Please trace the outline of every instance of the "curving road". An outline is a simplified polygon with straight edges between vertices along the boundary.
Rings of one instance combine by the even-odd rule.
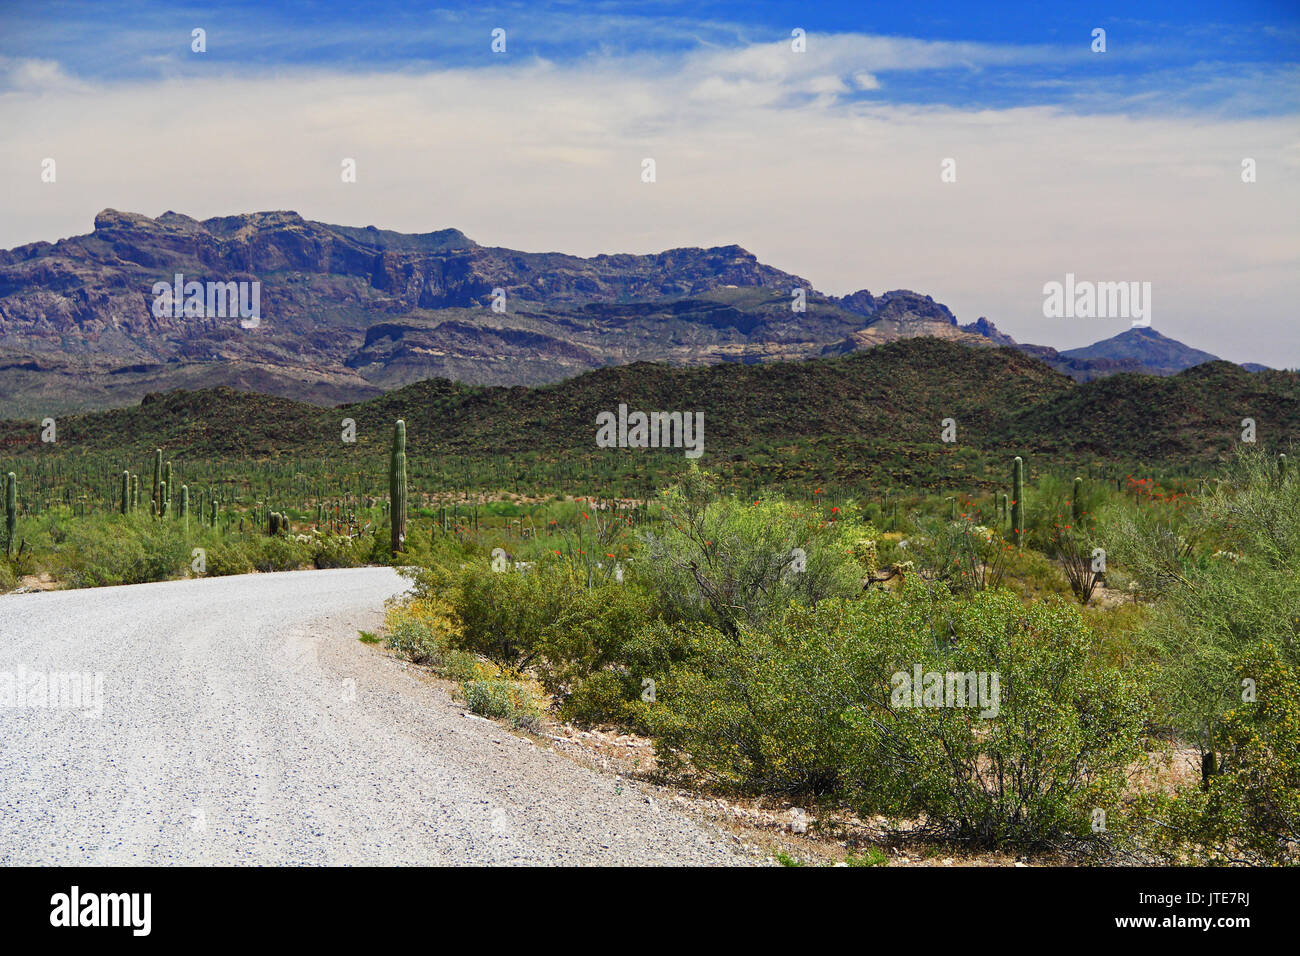
[[[401,592],[406,584],[391,568],[363,568],[230,577],[0,597],[0,864],[740,864],[748,861],[720,835],[667,808],[627,781],[596,773],[487,721],[467,717],[442,689],[358,640],[358,629],[378,629],[384,600]]]

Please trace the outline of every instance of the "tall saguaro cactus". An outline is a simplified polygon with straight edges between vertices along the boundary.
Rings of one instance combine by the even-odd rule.
[[[399,419],[395,424],[390,465],[390,501],[391,549],[394,554],[404,550],[407,527],[407,475],[406,452],[406,429],[404,420]]]
[[[1072,501],[1072,513],[1073,525],[1077,528],[1082,525],[1084,512],[1082,499],[1083,481],[1082,477],[1076,477],[1073,482]]]
[[[154,505],[153,510],[154,517],[161,517],[163,510],[162,506],[163,502],[161,496],[162,484],[164,480],[162,462],[162,449],[155,449],[153,483],[151,487]]]
[[[7,476],[5,495],[6,525],[6,554],[10,557],[13,553],[15,544],[17,520],[17,481],[16,474],[11,471]]]
[[[1013,463],[1013,488],[1011,506],[1011,528],[1014,542],[1018,547],[1023,545],[1024,527],[1024,499],[1023,460],[1021,456],[1016,456]]]
[[[123,470],[121,477],[120,506],[120,513],[125,516],[130,511],[131,484],[129,471]]]

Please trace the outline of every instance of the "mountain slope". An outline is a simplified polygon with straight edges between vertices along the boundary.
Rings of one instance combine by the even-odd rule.
[[[110,479],[120,460],[146,460],[155,446],[178,460],[323,459],[379,473],[394,418],[407,420],[413,468],[447,475],[474,463],[500,459],[515,469],[573,469],[647,476],[684,465],[683,450],[600,449],[595,445],[596,415],[625,403],[630,410],[704,412],[706,467],[721,467],[762,481],[810,480],[951,482],[963,473],[972,482],[1000,482],[1011,454],[1034,454],[1055,462],[1094,460],[1161,462],[1174,467],[1209,462],[1238,446],[1241,417],[1255,417],[1262,445],[1277,449],[1300,436],[1300,374],[1286,372],[1249,373],[1229,363],[1215,362],[1169,377],[1126,374],[1082,385],[1011,348],[974,349],[934,338],[911,338],[841,357],[754,366],[722,365],[687,369],[641,363],[591,372],[561,383],[531,388],[470,386],[439,379],[413,384],[360,404],[329,409],[222,388],[151,396],[139,406],[60,419],[58,448],[40,445],[38,428],[27,422],[0,422],[0,447],[5,455],[92,455],[106,462]],[[939,432],[944,418],[957,421],[958,442],[943,445]],[[344,418],[356,421],[358,444],[339,442]]]
[[[481,384],[532,384],[560,380],[581,371],[643,359],[689,365],[726,361],[749,362],[805,357],[863,327],[864,316],[814,291],[806,280],[760,263],[740,246],[672,250],[652,255],[601,255],[590,259],[479,246],[455,229],[414,236],[307,221],[293,212],[268,212],[198,221],[169,211],[156,219],[105,209],[91,234],[0,253],[0,415],[56,414],[81,408],[131,404],[149,391],[218,383],[329,403],[367,398],[383,390],[438,375]],[[233,317],[155,315],[154,283],[172,283],[178,273],[187,281],[260,283],[261,325],[247,330]],[[791,291],[807,290],[807,311],[792,313]]]

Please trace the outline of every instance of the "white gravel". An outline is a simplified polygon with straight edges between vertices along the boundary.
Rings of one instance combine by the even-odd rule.
[[[443,690],[357,640],[359,629],[377,630],[384,601],[406,585],[391,568],[362,568],[244,576],[0,597],[0,864],[732,864],[750,862],[728,838],[650,799],[635,783],[596,773],[488,721],[469,717]],[[74,672],[104,675],[99,716],[17,700],[19,671],[29,676]]]

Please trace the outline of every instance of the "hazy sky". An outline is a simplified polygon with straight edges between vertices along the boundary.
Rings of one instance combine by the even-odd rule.
[[[1153,328],[1229,359],[1300,367],[1300,16],[1295,3],[1014,4],[910,3],[884,13],[873,4],[589,3],[418,5],[319,2],[294,4],[19,3],[0,8],[0,248],[86,233],[100,208],[207,216],[290,208],[313,220],[420,232],[456,226],[481,244],[586,255],[736,243],[831,294],[909,288],[935,296],[967,323],[984,314],[1019,340],[1072,348],[1122,331],[1127,320],[1043,318],[1043,285],[1073,272],[1080,280],[1151,282]],[[343,159],[356,159],[357,183],[341,182]],[[641,182],[644,158],[655,159],[657,182]],[[56,160],[56,183],[40,180],[45,158]],[[191,51],[195,28],[205,29],[207,52]],[[1092,52],[1095,28],[1105,29],[1106,53]],[[794,29],[806,30],[806,52],[791,49]],[[956,183],[940,179],[944,160],[955,160]],[[495,28],[505,30],[505,53],[490,49]],[[1256,182],[1241,181],[1246,158],[1255,162]]]

